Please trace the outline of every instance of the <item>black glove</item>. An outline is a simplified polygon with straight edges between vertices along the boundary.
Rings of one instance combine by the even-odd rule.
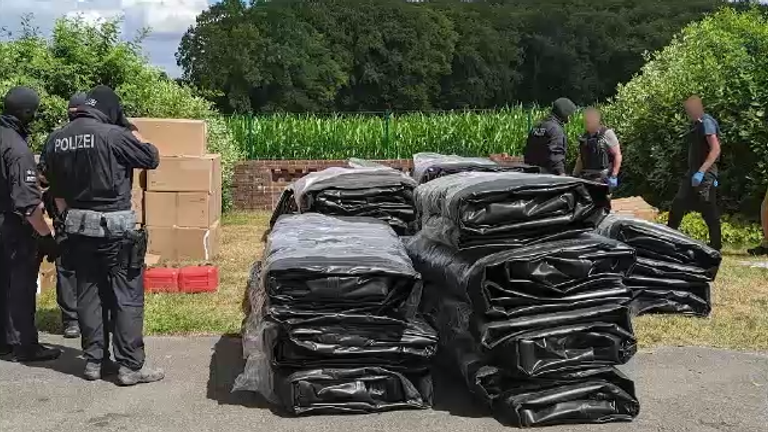
[[[42,258],[46,257],[48,262],[52,263],[59,257],[60,253],[60,248],[58,243],[51,234],[46,235],[38,237],[38,253],[42,260]]]

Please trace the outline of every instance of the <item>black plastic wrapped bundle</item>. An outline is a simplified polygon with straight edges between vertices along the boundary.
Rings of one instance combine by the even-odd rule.
[[[364,414],[406,409],[420,409],[429,408],[432,403],[432,385],[430,375],[423,373],[409,376],[383,368],[366,367],[351,369],[313,369],[298,371],[278,377],[276,390],[279,398],[290,413],[299,415],[318,414]]]
[[[617,369],[609,367],[571,372],[554,377],[523,380],[516,376],[512,376],[497,368],[485,366],[478,369],[473,375],[472,389],[491,409],[496,419],[505,424],[517,427],[536,427],[569,424],[624,422],[632,421],[639,413],[640,406],[636,397],[634,383]]]
[[[422,308],[439,332],[441,349],[456,360],[462,355],[453,351],[477,351],[491,363],[524,376],[530,376],[577,368],[587,368],[624,363],[635,354],[636,344],[627,307],[629,292],[622,283],[622,278],[632,267],[633,251],[617,242],[597,236],[586,235],[580,238],[495,253],[479,258],[469,256],[478,252],[455,252],[417,235],[409,244],[408,250],[426,282]]]
[[[492,244],[516,247],[571,237],[594,229],[610,209],[607,186],[570,177],[516,173],[488,173],[470,172],[443,177],[419,186],[415,192],[415,200],[423,234],[433,240],[458,249],[464,249]]]
[[[283,306],[320,313],[328,312],[371,313],[378,315],[390,315],[405,319],[414,318],[421,294],[420,275],[415,271],[402,243],[389,226],[375,219],[359,218],[340,219],[319,214],[284,216],[275,225],[265,248],[262,272],[262,281],[272,306]]]
[[[268,338],[268,345],[272,347],[274,366],[286,368],[343,367],[381,366],[394,371],[426,371],[437,348],[437,332],[419,318],[407,322],[392,318],[369,315],[338,313],[320,315],[283,308],[270,308],[269,316],[276,324]]]
[[[486,403],[501,422],[522,427],[570,423],[597,423],[632,420],[639,410],[632,383],[610,367],[627,362],[637,351],[628,306],[631,294],[622,282],[635,263],[634,250],[621,242],[585,233],[576,238],[556,241],[511,250],[499,247],[455,251],[420,234],[413,238],[407,246],[415,266],[423,275],[425,286],[422,309],[439,334],[438,362],[449,370],[459,374],[476,398]]]
[[[413,193],[416,183],[411,177],[397,170],[386,167],[363,167],[351,168],[333,167],[321,171],[308,174],[294,183],[292,187],[298,213],[307,213],[312,212],[335,216],[350,216],[375,218],[387,222],[400,236],[414,232],[415,213],[413,201]]]
[[[292,414],[369,413],[410,408],[426,408],[432,404],[432,386],[429,365],[436,350],[437,336],[434,330],[415,316],[421,295],[420,275],[415,271],[401,241],[388,225],[375,219],[359,218],[336,218],[319,214],[283,216],[277,221],[267,243],[263,261],[254,265],[248,287],[248,316],[244,322],[243,348],[247,360],[244,372],[236,379],[235,390],[256,392]]]
[[[636,314],[657,313],[672,313],[699,316],[707,316],[711,311],[711,282],[715,279],[722,259],[720,253],[701,242],[692,239],[677,231],[663,225],[634,218],[611,215],[603,220],[597,229],[598,233],[621,241],[636,249],[638,258],[637,264],[625,282],[633,291],[632,309]]]
[[[540,168],[520,163],[516,163],[508,165],[502,165],[496,162],[486,158],[481,158],[465,157],[454,155],[443,155],[435,153],[419,153],[414,156],[414,167],[413,176],[420,185],[444,176],[464,172],[521,172],[535,174],[540,172]]]

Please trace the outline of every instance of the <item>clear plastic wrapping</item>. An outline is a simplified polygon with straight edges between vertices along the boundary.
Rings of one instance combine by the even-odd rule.
[[[570,237],[594,229],[610,209],[607,186],[569,177],[515,173],[488,173],[470,172],[443,177],[419,186],[415,192],[415,202],[423,234],[431,239],[459,249],[491,244],[502,244],[515,247]]]

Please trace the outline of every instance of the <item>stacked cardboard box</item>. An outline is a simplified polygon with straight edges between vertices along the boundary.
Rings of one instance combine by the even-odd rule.
[[[148,252],[169,260],[208,260],[218,253],[220,237],[221,195],[221,161],[219,155],[206,154],[206,130],[204,121],[153,119],[130,119],[145,139],[158,147],[161,157],[159,168],[147,172],[143,204],[144,212],[144,222],[147,226],[149,237]]]

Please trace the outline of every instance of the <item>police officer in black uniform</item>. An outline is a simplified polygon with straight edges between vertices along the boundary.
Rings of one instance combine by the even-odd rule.
[[[64,337],[73,339],[81,337],[77,314],[77,288],[74,270],[71,265],[72,255],[66,253],[66,241],[60,243],[61,255],[56,261],[56,284],[57,302],[61,312]],[[46,212],[53,221],[55,226],[62,226],[62,216],[49,189],[43,191],[43,200]],[[68,108],[68,116],[70,121],[75,119],[78,108],[85,104],[86,93],[80,91],[71,97]],[[45,170],[45,155],[41,153],[41,159],[38,167],[41,184],[44,188],[48,186],[47,181],[42,174]]]
[[[570,99],[560,98],[553,103],[552,112],[548,117],[537,124],[529,133],[524,152],[524,162],[529,165],[538,166],[543,174],[565,175],[565,160],[567,148],[567,138],[564,128],[570,117],[577,111],[577,107]]]
[[[39,97],[31,88],[15,87],[8,92],[4,99],[2,114],[0,118],[0,156],[2,160],[0,167],[0,354],[5,355],[13,354],[13,360],[23,362],[46,361],[58,358],[61,354],[60,350],[39,345],[38,333],[35,323],[37,280],[40,262],[37,256],[46,256],[52,261],[58,255],[58,247],[44,218],[35,160],[27,141],[29,125],[33,120],[39,105]]]
[[[113,330],[113,354],[118,367],[118,383],[127,386],[158,381],[164,378],[164,371],[146,366],[143,337],[144,296],[143,271],[147,237],[143,229],[136,229],[136,215],[131,209],[132,174],[134,169],[155,169],[159,163],[158,149],[153,145],[145,142],[137,132],[132,132],[125,127],[125,118],[118,96],[107,86],[97,86],[88,93],[84,106],[78,109],[74,120],[50,136],[45,146],[46,174],[54,197],[65,200],[64,228],[76,274],[78,297],[78,314],[86,363],[84,375],[87,380],[97,380],[110,371],[107,341],[109,329],[105,329],[104,308],[110,310]]]
[[[717,250],[722,248],[720,215],[716,200],[716,190],[718,186],[718,162],[721,152],[719,136],[720,130],[718,123],[713,117],[705,113],[702,100],[697,96],[692,96],[685,101],[685,110],[692,123],[687,135],[689,143],[688,152],[688,170],[681,182],[679,189],[671,207],[668,224],[671,228],[678,229],[685,214],[692,210],[699,211],[708,227],[711,247]]]

